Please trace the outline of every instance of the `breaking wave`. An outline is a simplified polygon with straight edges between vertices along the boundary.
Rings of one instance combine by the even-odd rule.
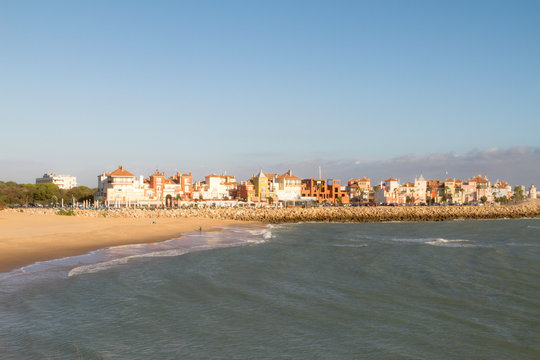
[[[3,290],[19,288],[30,282],[52,279],[70,278],[78,275],[95,273],[119,266],[124,266],[135,261],[143,259],[180,256],[188,253],[221,248],[257,244],[265,242],[273,236],[269,228],[237,227],[223,227],[221,231],[188,233],[179,238],[155,243],[123,245],[100,249],[85,254],[35,263],[0,275],[0,284]]]
[[[461,239],[455,239],[433,238],[394,238],[390,241],[397,242],[410,243],[419,244],[423,244],[435,246],[448,247],[477,247],[473,244],[471,240]]]

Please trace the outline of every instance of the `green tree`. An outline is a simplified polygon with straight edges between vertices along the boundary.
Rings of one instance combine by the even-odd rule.
[[[487,198],[484,194],[484,196],[482,196],[480,200],[485,204],[487,200]]]
[[[35,191],[34,189],[33,197],[34,201],[41,202],[50,202],[53,196],[58,196],[60,194],[60,190],[56,184],[50,183],[42,183],[44,184],[39,184],[35,186]]]
[[[522,190],[521,186],[517,186],[514,188],[514,192],[513,199],[516,200],[522,200],[524,197],[523,192],[523,188]]]

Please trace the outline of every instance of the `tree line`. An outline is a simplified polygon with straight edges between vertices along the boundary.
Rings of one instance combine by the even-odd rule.
[[[79,186],[68,190],[60,189],[57,185],[52,183],[36,184],[19,184],[12,181],[4,182],[0,180],[0,204],[4,205],[11,204],[29,204],[33,203],[46,204],[51,204],[62,203],[62,198],[65,204],[75,201],[80,202],[87,200],[92,201],[97,190],[83,186]]]

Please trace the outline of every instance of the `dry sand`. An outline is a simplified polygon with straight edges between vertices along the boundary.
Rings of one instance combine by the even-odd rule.
[[[244,221],[198,218],[120,218],[59,216],[52,213],[46,214],[34,214],[11,211],[0,211],[0,272],[5,272],[40,261],[83,254],[93,250],[118,245],[157,242],[179,237],[182,233],[198,231],[201,226],[203,231],[216,230],[215,226],[250,224]]]

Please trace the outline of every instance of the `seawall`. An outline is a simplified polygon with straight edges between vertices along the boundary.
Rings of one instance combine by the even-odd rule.
[[[396,221],[439,221],[461,219],[531,218],[540,216],[540,199],[525,201],[519,204],[511,205],[468,206],[430,206],[374,207],[320,207],[298,208],[235,208],[211,209],[207,208],[195,209],[161,209],[155,210],[133,209],[84,210],[74,210],[75,216],[94,217],[161,218],[181,218],[192,217],[263,222],[264,223],[323,222],[373,222]],[[56,214],[57,210],[47,209],[24,209],[20,210],[3,210],[7,211],[23,211],[27,213]]]

